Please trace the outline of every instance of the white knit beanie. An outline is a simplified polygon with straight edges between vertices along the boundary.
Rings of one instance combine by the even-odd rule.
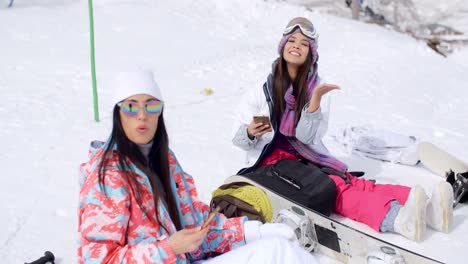
[[[152,96],[161,101],[163,101],[162,93],[159,87],[155,81],[153,75],[151,71],[138,69],[138,70],[127,71],[119,72],[113,82],[113,96],[112,104],[116,104],[125,99],[134,95],[141,94],[146,94]]]

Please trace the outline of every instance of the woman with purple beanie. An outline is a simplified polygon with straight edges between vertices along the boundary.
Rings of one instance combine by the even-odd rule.
[[[453,211],[452,207],[453,193],[449,184],[442,182],[435,187],[429,200],[422,187],[418,185],[412,188],[400,185],[376,184],[372,181],[356,177],[349,173],[346,165],[332,156],[323,144],[322,139],[327,129],[328,123],[327,100],[321,100],[331,91],[340,90],[340,86],[321,82],[318,72],[318,35],[314,26],[309,20],[303,17],[296,17],[289,22],[284,30],[278,48],[279,57],[273,62],[272,69],[263,87],[258,87],[246,95],[239,108],[232,143],[247,152],[246,167],[237,174],[247,174],[265,166],[270,166],[283,159],[297,160],[303,163],[315,165],[328,174],[335,184],[337,193],[334,211],[339,214],[365,224],[379,232],[394,232],[416,241],[421,241],[427,225],[442,232],[448,232],[453,221]],[[269,116],[269,122],[262,122],[256,116]]]

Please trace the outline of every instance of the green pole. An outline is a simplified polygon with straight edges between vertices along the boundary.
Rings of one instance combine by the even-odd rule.
[[[92,78],[93,94],[94,116],[95,121],[99,123],[99,117],[98,102],[96,74],[95,59],[94,37],[94,28],[93,9],[93,5],[92,0],[88,0],[90,28],[90,48],[91,70]]]

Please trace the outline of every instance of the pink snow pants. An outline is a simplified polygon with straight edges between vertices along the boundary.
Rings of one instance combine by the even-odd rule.
[[[368,225],[380,233],[380,226],[390,207],[390,201],[395,200],[402,205],[406,203],[410,190],[408,186],[385,184],[376,184],[369,180],[361,179],[346,173],[351,183],[347,184],[341,176],[328,175],[335,183],[337,187],[337,197],[334,211],[339,214],[354,220]],[[298,160],[297,157],[281,149],[275,149],[271,154],[260,163],[260,166],[275,164],[278,160],[285,159]]]
[[[337,198],[334,210],[337,213],[351,219],[368,225],[380,233],[380,226],[385,216],[390,208],[390,201],[395,200],[402,205],[405,204],[411,188],[402,185],[382,184],[376,184],[369,180],[358,178],[348,173],[345,173],[352,183],[348,184],[341,177],[334,175],[329,175],[332,180],[334,181],[337,187]]]

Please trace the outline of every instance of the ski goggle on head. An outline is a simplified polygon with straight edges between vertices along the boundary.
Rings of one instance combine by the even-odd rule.
[[[283,36],[287,35],[291,33],[297,28],[299,28],[302,33],[307,37],[311,39],[316,40],[318,37],[318,33],[317,33],[315,28],[311,22],[307,19],[303,17],[296,17],[290,21],[286,27],[283,32]]]
[[[137,115],[140,109],[142,109],[148,114],[158,114],[162,112],[163,106],[163,102],[162,102],[158,100],[151,100],[141,104],[135,101],[129,100],[128,101],[124,101],[117,103],[117,104],[123,112],[125,114],[132,117]]]

